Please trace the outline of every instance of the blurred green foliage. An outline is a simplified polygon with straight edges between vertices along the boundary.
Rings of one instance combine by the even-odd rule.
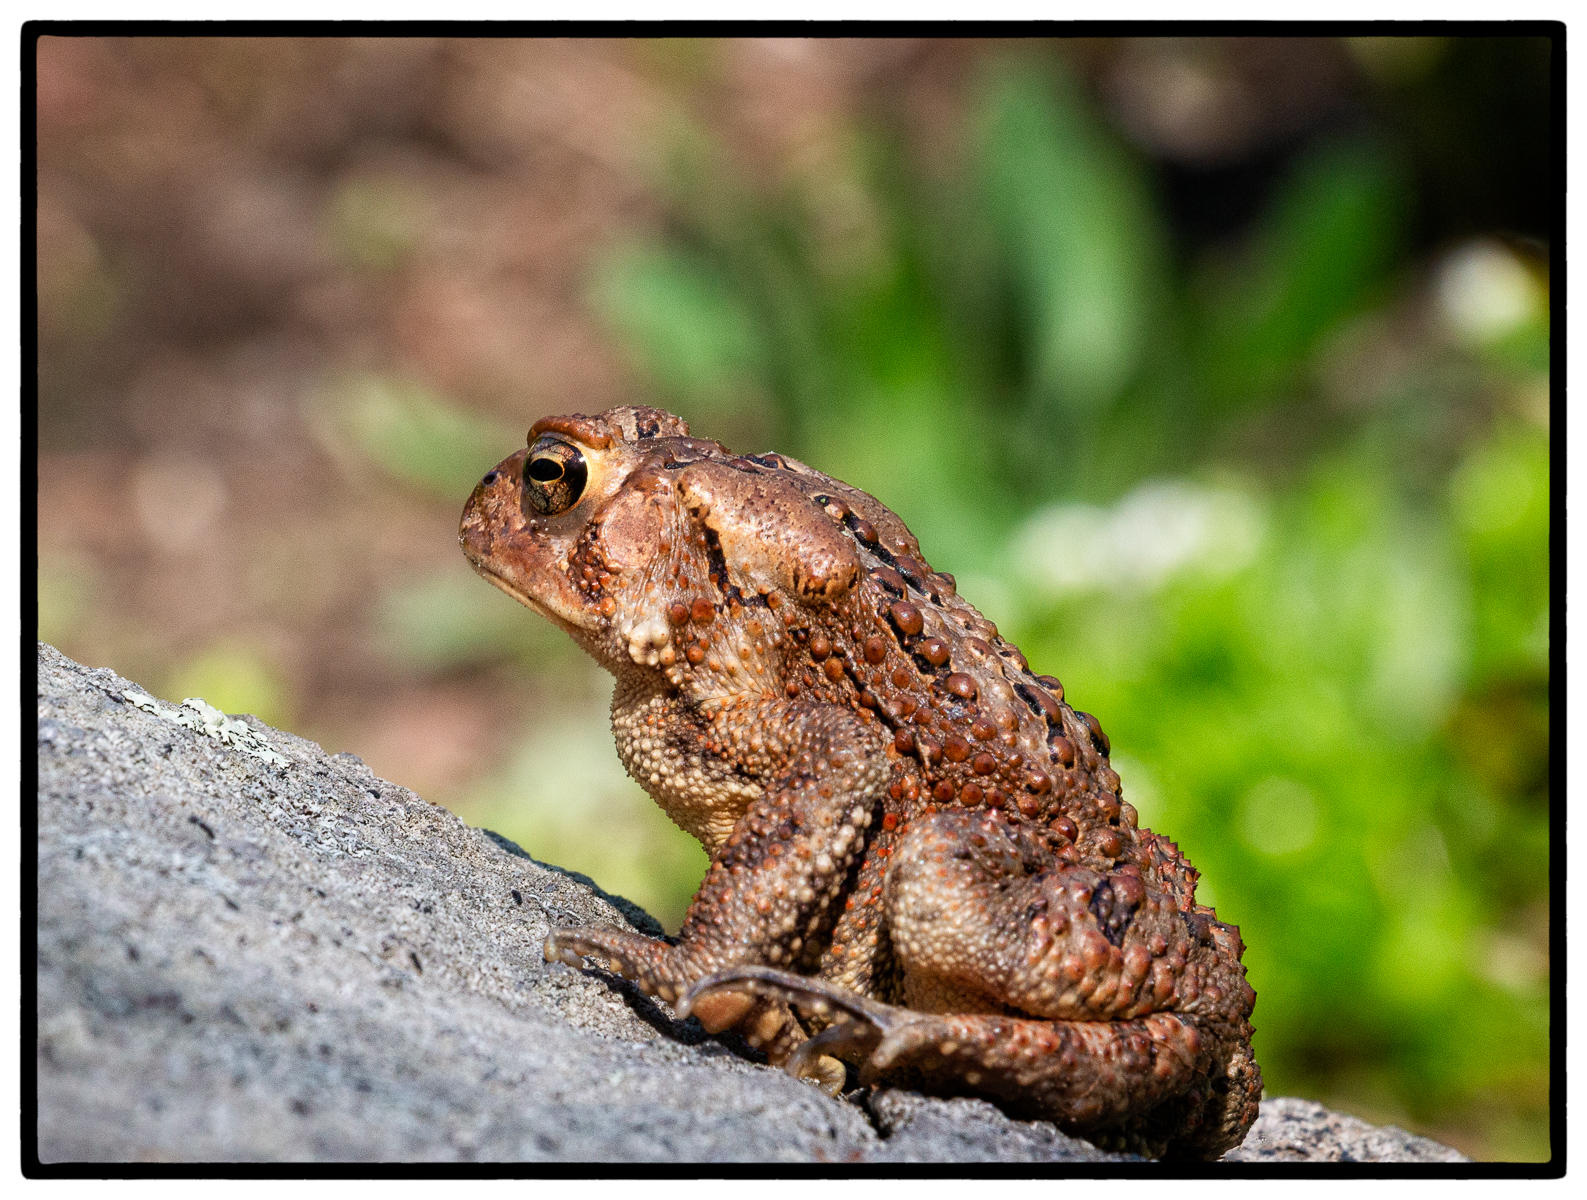
[[[757,189],[699,129],[679,127],[665,167],[676,203],[668,236],[615,249],[591,290],[650,397],[740,450],[783,449],[874,493],[907,519],[933,561],[1110,731],[1126,788],[1150,825],[1171,832],[1206,875],[1202,893],[1243,929],[1269,1091],[1345,1099],[1357,1109],[1457,1132],[1485,1129],[1487,1154],[1546,1157],[1549,551],[1546,285],[1533,265],[1487,245],[1464,275],[1406,250],[1411,195],[1392,149],[1361,134],[1305,149],[1248,232],[1196,255],[1177,245],[1145,167],[1052,66],[1013,61],[988,74],[975,99],[961,167],[930,177],[886,130],[856,128],[843,167]],[[1493,321],[1461,319],[1472,288],[1494,292]],[[1440,303],[1438,283],[1453,277],[1464,291]]]
[[[369,371],[334,377],[326,388],[303,405],[304,417],[322,450],[337,460],[367,459],[409,485],[451,500],[466,493],[480,473],[479,464],[503,456],[503,446],[511,446],[518,437],[505,429],[454,408],[436,394],[409,380],[392,379]]]

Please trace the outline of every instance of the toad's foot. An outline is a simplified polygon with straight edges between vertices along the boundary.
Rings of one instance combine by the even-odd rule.
[[[822,980],[764,966],[746,965],[710,975],[690,988],[679,1003],[679,1011],[684,1014],[722,994],[751,995],[767,1000],[781,1000],[813,1016],[832,1021],[826,1029],[801,1044],[783,1063],[785,1070],[799,1078],[812,1078],[831,1069],[817,1065],[841,1058],[871,1064],[876,1061],[876,1052],[899,1020],[914,1014],[867,998]]]
[[[760,966],[747,965],[714,974],[692,987],[679,1002],[684,1011],[723,992],[782,1000],[811,1016],[830,1024],[798,1048],[783,1065],[791,1073],[804,1078],[813,1059],[828,1055],[858,1064],[862,1083],[869,1084],[905,1075],[918,1076],[954,1068],[954,1058],[961,1057],[962,1082],[974,1089],[990,1064],[975,1055],[957,1040],[966,1016],[927,1014],[877,1001],[820,979]],[[999,1019],[999,1030],[1008,1023]]]
[[[683,991],[674,946],[630,931],[610,927],[584,927],[554,931],[545,941],[545,960],[579,968],[585,959],[635,983],[643,990],[673,1004],[680,1020],[693,1015],[709,1034],[734,1029],[754,1048],[763,1051],[774,1065],[785,1063],[809,1043],[805,1033],[780,994],[753,994],[746,989],[716,988],[707,996],[699,996],[699,987],[688,989],[695,1002],[677,1000]],[[800,1074],[834,1096],[842,1090],[846,1075],[843,1062],[817,1053],[802,1056]]]
[[[679,948],[664,941],[619,928],[589,926],[553,931],[547,938],[544,950],[546,961],[577,967],[586,959],[638,985],[644,991],[674,1005],[687,986],[690,971],[687,962],[680,963]],[[706,1004],[694,1006],[692,1012],[708,1032],[715,1033],[741,1024],[755,1012],[768,1008],[746,993],[723,991]],[[753,1045],[763,1045],[753,1026],[745,1031]],[[688,1016],[691,1010],[679,1009],[680,1018]]]

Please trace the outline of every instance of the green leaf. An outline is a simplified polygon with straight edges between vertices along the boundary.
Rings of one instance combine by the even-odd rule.
[[[1005,268],[1010,274],[1028,345],[1028,385],[1033,402],[1044,411],[1074,415],[1093,413],[1113,402],[1137,369],[1146,350],[1161,283],[1159,224],[1136,163],[1086,108],[1073,81],[1059,73],[1016,64],[993,73],[978,102],[978,171]]]
[[[736,297],[724,277],[698,256],[663,245],[630,244],[614,252],[599,265],[591,290],[593,305],[626,346],[641,374],[672,402],[682,399],[709,399],[744,390],[764,359],[760,340],[740,298]]]
[[[1408,201],[1396,168],[1378,148],[1364,142],[1326,145],[1305,157],[1280,189],[1249,245],[1239,257],[1218,262],[1201,281],[1202,308],[1198,323],[1206,384],[1227,405],[1259,401],[1291,385],[1321,339],[1340,323],[1372,302],[1391,265]]]

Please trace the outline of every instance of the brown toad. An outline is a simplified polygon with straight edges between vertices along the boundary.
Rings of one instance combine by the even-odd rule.
[[[546,417],[529,430],[529,444],[486,474],[466,504],[459,539],[474,567],[500,589],[556,622],[616,678],[611,720],[621,761],[675,822],[701,840],[712,861],[677,938],[663,941],[614,927],[563,929],[549,938],[546,956],[574,962],[587,955],[717,1030],[737,1027],[773,1061],[836,1090],[849,1063],[862,1080],[993,1098],[1015,1114],[1047,1118],[1106,1145],[1153,1155],[1214,1157],[1240,1141],[1255,1115],[1262,1082],[1250,1048],[1253,992],[1245,980],[1238,931],[1193,900],[1197,873],[1173,843],[1136,825],[1096,718],[1068,707],[1058,679],[1032,674],[1022,654],[956,592],[953,577],[930,568],[903,522],[869,495],[778,454],[737,456],[661,410],[627,406],[593,416]]]

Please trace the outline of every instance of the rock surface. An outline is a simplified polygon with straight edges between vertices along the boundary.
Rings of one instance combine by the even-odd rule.
[[[360,761],[258,723],[153,701],[113,672],[82,667],[42,644],[38,652],[37,1155],[41,1161],[739,1161],[841,1163],[1123,1161],[1040,1122],[1012,1121],[990,1104],[885,1091],[841,1101],[741,1057],[619,980],[542,962],[541,945],[552,924],[619,920],[657,932],[640,910],[377,777]],[[1248,1140],[1231,1161],[1462,1161],[1454,1150],[1391,1128],[1377,1128],[1301,1100],[1267,1100]]]

